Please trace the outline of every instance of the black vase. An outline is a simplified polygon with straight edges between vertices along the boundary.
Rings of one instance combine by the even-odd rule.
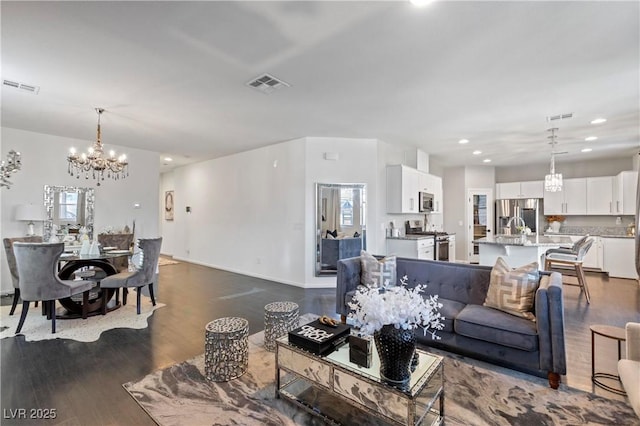
[[[416,342],[415,329],[404,330],[402,329],[397,329],[392,325],[384,325],[381,330],[374,332],[374,338],[380,361],[380,370],[381,378],[391,384],[403,387],[408,385],[411,373],[410,369],[416,346]]]

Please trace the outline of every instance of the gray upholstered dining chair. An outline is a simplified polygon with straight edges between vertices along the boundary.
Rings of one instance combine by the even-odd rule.
[[[44,239],[40,236],[31,236],[27,237],[4,238],[3,240],[9,269],[14,289],[14,293],[12,305],[9,315],[13,315],[18,301],[20,298],[19,277],[16,264],[15,256],[13,250],[13,244],[16,242],[26,242],[41,243]],[[37,307],[37,300],[36,305]]]
[[[87,318],[87,309],[89,290],[93,287],[93,282],[84,280],[76,281],[59,279],[57,275],[57,265],[64,248],[64,243],[33,243],[15,242],[13,246],[19,279],[19,285],[23,306],[20,320],[15,334],[20,333],[24,324],[29,307],[30,301],[42,301],[46,306],[47,315],[52,319],[52,333],[55,333],[55,300],[70,297],[77,294],[83,293],[83,318]]]
[[[133,243],[133,233],[120,233],[116,234],[98,234],[98,241],[103,248],[108,247],[115,247],[121,250],[130,250]],[[122,272],[128,270],[128,260],[126,256],[111,259],[108,261],[114,265],[114,266],[118,272]]]
[[[545,270],[549,271],[553,269],[554,265],[562,267],[573,267],[575,270],[578,282],[577,286],[584,292],[587,303],[590,304],[590,295],[585,274],[583,268],[583,260],[594,241],[593,239],[587,239],[585,238],[580,240],[580,243],[569,253],[563,252],[558,249],[548,250],[545,255]],[[576,284],[564,283],[566,285],[571,285],[576,286]]]
[[[140,314],[141,306],[141,292],[143,287],[148,285],[149,291],[153,306],[156,305],[153,289],[162,241],[162,237],[152,239],[139,239],[138,245],[142,252],[142,264],[136,271],[126,271],[106,277],[100,283],[100,288],[124,288],[123,299],[123,304],[126,304],[126,288],[136,288],[137,292],[137,314]],[[103,292],[103,314],[106,314],[107,296],[107,292]]]

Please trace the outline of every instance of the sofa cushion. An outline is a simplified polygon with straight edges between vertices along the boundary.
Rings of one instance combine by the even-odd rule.
[[[438,302],[442,303],[442,307],[437,310],[445,319],[441,321],[444,325],[443,331],[453,333],[454,331],[454,320],[464,308],[466,305],[462,303],[455,301],[447,299],[442,298],[438,298]]]
[[[433,295],[467,304],[482,304],[485,300],[490,280],[491,267],[486,266],[415,259],[397,258],[397,277],[408,276],[408,287],[413,287],[418,284],[427,284],[424,294]]]
[[[455,332],[464,336],[518,349],[526,351],[538,351],[538,337],[537,328],[535,323],[524,318],[508,314],[502,311],[487,307],[478,305],[467,305],[458,315],[455,320]]]
[[[379,288],[396,285],[396,256],[388,256],[380,260],[377,259],[372,255],[364,250],[362,250],[360,254],[361,266],[361,285],[373,288]]]
[[[502,257],[499,256],[491,272],[491,276],[489,288],[485,299],[484,306],[495,308],[511,314],[521,316],[530,320],[535,320],[535,316],[532,312],[536,290],[540,279],[537,262],[532,263],[513,269],[512,270]]]

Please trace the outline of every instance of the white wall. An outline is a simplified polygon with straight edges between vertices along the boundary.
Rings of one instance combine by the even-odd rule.
[[[11,189],[1,188],[1,225],[0,233],[2,238],[26,235],[26,224],[14,220],[14,210],[18,204],[43,204],[43,186],[47,184],[92,187],[96,189],[94,229],[98,232],[108,226],[121,228],[136,221],[136,237],[155,237],[159,235],[158,214],[159,157],[157,153],[112,145],[105,141],[108,149],[113,149],[120,153],[126,153],[130,164],[130,175],[127,179],[118,181],[107,179],[98,187],[93,179],[77,179],[67,174],[66,154],[72,145],[80,151],[86,150],[93,142],[42,134],[9,128],[1,128],[2,139],[1,156],[5,159],[7,151],[14,149],[22,153],[22,169],[12,176],[13,185]],[[2,293],[13,290],[3,249],[0,261],[2,279],[0,285]],[[42,223],[37,223],[36,233],[42,235]],[[136,203],[141,204],[139,209],[133,208]]]
[[[379,182],[377,166],[378,162],[378,141],[374,139],[358,139],[307,137],[306,142],[305,199],[306,223],[305,228],[306,238],[304,249],[307,253],[305,261],[305,282],[307,287],[322,287],[335,286],[336,277],[315,277],[314,267],[315,263],[315,183],[363,183],[367,185],[367,213],[366,217],[367,233],[367,251],[378,252],[380,236],[375,225],[378,221],[376,209],[370,206],[378,206],[381,202],[379,195]],[[324,160],[324,153],[338,153],[338,160]]]
[[[164,197],[166,191],[174,191],[174,201],[175,199],[175,191],[174,172],[170,171],[161,174],[160,178],[159,197],[161,205],[159,211],[159,216],[160,232],[163,237],[162,254],[171,256],[175,253],[176,239],[176,224],[175,219],[171,221],[165,220],[164,207]],[[174,212],[175,210],[175,204],[174,206]]]
[[[456,259],[461,260],[468,260],[469,239],[468,234],[469,224],[469,205],[467,195],[469,189],[485,189],[494,190],[495,186],[495,168],[488,166],[469,166],[465,167],[452,167],[444,169],[443,185],[444,195],[444,228],[447,232],[456,234]]]
[[[304,173],[305,151],[304,138],[174,169],[172,183],[167,177],[163,184],[167,190],[173,183],[175,206],[175,216],[173,226],[173,243],[168,246],[175,258],[240,273],[297,285],[305,283],[305,177]],[[191,207],[191,213],[186,213],[186,206]],[[170,227],[164,226],[164,230],[170,231]]]
[[[465,167],[452,167],[444,169],[443,183],[444,201],[444,220],[443,224],[446,232],[456,234],[456,259],[461,260],[465,260],[468,258],[467,253],[467,240],[466,213],[467,205],[465,179]]]
[[[379,210],[373,206],[386,205],[380,198],[380,181],[384,182],[384,161],[379,158],[379,142],[374,139],[358,139],[307,137],[221,158],[181,167],[163,177],[160,193],[171,189],[175,190],[175,218],[173,223],[163,222],[163,232],[169,242],[162,252],[171,252],[175,258],[244,274],[309,288],[335,286],[336,277],[315,277],[315,183],[363,183],[367,185],[367,249],[375,253],[384,248],[384,233],[380,231]],[[337,153],[338,160],[325,160],[324,153]],[[186,205],[193,209],[190,214],[185,213]]]
[[[592,160],[588,160],[576,162],[559,162],[556,158],[556,171],[562,173],[564,179],[571,178],[610,176],[617,175],[619,172],[634,169],[634,156],[628,157]],[[545,175],[549,173],[549,163],[534,164],[506,167],[497,167],[495,174],[496,182],[499,183],[524,181],[543,180]]]

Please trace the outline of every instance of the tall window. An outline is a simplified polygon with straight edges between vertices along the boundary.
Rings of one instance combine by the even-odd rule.
[[[340,202],[341,206],[340,211],[340,226],[353,226],[353,208],[354,202],[353,195],[353,189],[341,189],[340,192],[341,198]]]
[[[59,195],[57,210],[58,208],[58,219],[63,221],[67,221],[70,223],[77,223],[78,219],[78,192],[61,192]]]

